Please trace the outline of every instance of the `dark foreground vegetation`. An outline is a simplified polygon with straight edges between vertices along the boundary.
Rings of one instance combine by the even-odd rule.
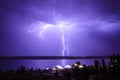
[[[105,62],[104,57],[103,59],[99,61],[100,60],[95,60],[94,63],[94,65],[90,66],[92,65],[81,65],[81,63],[79,62],[77,62],[70,67],[63,68],[59,67],[49,68],[43,69],[45,70],[37,69],[35,70],[31,68],[32,69],[28,69],[23,66],[20,66],[17,70],[17,71],[10,70],[5,72],[5,71],[0,70],[0,80],[120,80],[120,56],[118,55],[112,55],[109,57],[109,61],[107,64],[106,61]]]

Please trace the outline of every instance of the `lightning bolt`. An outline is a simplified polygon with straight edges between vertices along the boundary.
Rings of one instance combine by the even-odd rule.
[[[61,52],[62,54],[62,56],[69,56],[69,47],[67,42],[65,38],[65,32],[64,27],[66,26],[62,25],[59,25],[59,29],[61,34],[61,38],[62,46],[63,48]]]
[[[62,51],[62,55],[65,56],[65,50],[66,46],[65,48],[65,42],[64,31],[61,26],[60,28],[61,34],[62,44],[63,48]]]
[[[39,35],[41,39],[45,39],[44,35],[43,37],[44,31],[45,33],[47,29],[52,27],[60,29],[59,30],[59,31],[61,38],[62,48],[61,52],[62,56],[69,56],[70,53],[69,48],[68,40],[66,40],[65,35],[66,30],[72,26],[67,22],[65,21],[59,21],[55,24],[51,24],[43,22],[39,22],[39,26],[34,28],[31,30],[29,29],[28,31],[31,33],[38,31],[39,33]]]
[[[71,32],[68,30],[73,30],[73,26],[74,26],[76,25],[72,23],[74,22],[69,22],[65,20],[62,20],[56,19],[54,24],[46,23],[41,21],[37,24],[40,24],[36,26],[38,27],[34,27],[31,31],[30,29],[27,31],[31,32],[29,33],[38,32],[41,39],[45,39],[44,35],[43,35],[47,30],[49,28],[53,28],[51,27],[56,28],[58,29],[56,30],[59,30],[60,37],[62,46],[61,53],[62,56],[69,56],[70,55],[69,42],[69,37],[68,33]],[[66,64],[66,60],[62,60],[62,65],[65,65]]]

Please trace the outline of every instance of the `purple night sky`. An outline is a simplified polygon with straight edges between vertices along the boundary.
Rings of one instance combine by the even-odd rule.
[[[64,22],[65,21],[70,21],[71,19],[70,25],[74,24],[76,25],[73,25],[70,31],[67,29],[65,33],[71,34],[69,36],[69,44],[70,56],[90,56],[109,55],[113,53],[120,53],[120,1],[118,0],[0,0],[0,56],[38,56],[36,55],[43,56],[61,56],[61,48],[62,46],[60,36],[58,32],[60,32],[55,28],[50,28],[46,30],[44,34],[45,40],[40,38],[38,31],[31,33],[27,30],[32,29],[38,27],[40,22],[51,24],[55,24],[56,23],[56,19]],[[22,64],[27,66],[28,67],[30,66],[34,67],[55,65],[61,62],[59,61],[49,61],[45,60],[47,61],[0,61],[0,65],[1,67],[5,67],[6,65],[6,68],[16,66],[16,67]],[[40,64],[44,62],[46,63],[44,64]],[[84,62],[87,63],[89,62]]]

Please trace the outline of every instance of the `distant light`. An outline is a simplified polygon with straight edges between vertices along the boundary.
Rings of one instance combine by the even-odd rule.
[[[49,68],[46,68],[46,70],[49,70]]]
[[[69,65],[66,65],[65,68],[68,69],[73,68]]]
[[[85,67],[81,65],[77,66],[80,68],[84,68]]]
[[[54,67],[51,69],[55,71],[57,69]]]
[[[77,66],[77,64],[74,64],[74,66]]]
[[[64,69],[62,66],[58,65],[56,67],[61,70],[62,69]]]

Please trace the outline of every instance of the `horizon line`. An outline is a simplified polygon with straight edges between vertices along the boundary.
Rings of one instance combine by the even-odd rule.
[[[73,60],[78,59],[109,59],[109,56],[0,56],[0,60],[45,60],[50,59],[48,60],[57,59],[75,59]]]

